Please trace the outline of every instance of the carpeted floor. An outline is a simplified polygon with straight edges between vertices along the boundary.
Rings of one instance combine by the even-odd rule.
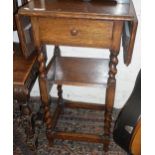
[[[64,140],[66,141],[59,140],[55,140],[54,142],[54,146],[52,147],[48,147],[48,143],[45,134],[45,126],[43,125],[40,130],[39,132],[38,147],[36,151],[32,151],[25,143],[25,135],[23,130],[22,127],[18,126],[17,123],[16,117],[14,117],[14,155],[34,155],[32,154],[39,155],[127,155],[127,153],[121,149],[118,145],[116,145],[111,136],[110,150],[106,153],[102,152],[103,146],[102,144],[89,143],[83,142],[79,142]],[[99,134],[99,135],[103,133],[103,120],[104,112],[100,111],[95,111],[78,109],[78,110],[69,109],[65,109],[64,113],[61,115],[56,127],[56,130],[63,131],[81,132],[84,133],[94,133]],[[29,104],[33,106],[36,110],[40,102],[38,98],[32,98]],[[113,123],[116,118],[118,114],[119,110],[115,109],[113,113]],[[53,111],[56,103],[52,101],[51,107],[51,111]]]

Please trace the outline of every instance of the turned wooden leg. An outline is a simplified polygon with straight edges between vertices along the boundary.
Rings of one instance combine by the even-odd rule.
[[[21,123],[21,110],[20,105],[17,100],[14,100],[13,103],[13,121],[15,121],[16,122],[19,127]]]
[[[57,102],[59,107],[59,105],[63,106],[63,102],[62,91],[63,93],[62,89],[62,85],[57,85],[58,95],[58,102]],[[56,45],[54,49],[54,56],[58,58],[59,57],[61,57],[61,51],[58,45]]]
[[[39,79],[40,93],[43,106],[44,112],[44,119],[46,126],[46,135],[49,142],[49,145],[51,145],[51,141],[52,139],[51,134],[52,120],[50,111],[50,107],[49,102],[50,98],[48,92],[47,82],[46,71],[45,62],[45,58],[44,54],[40,51],[39,52],[38,60],[39,62]]]
[[[62,85],[58,85],[57,87],[58,93],[58,105],[62,105],[63,104],[62,91]],[[56,45],[54,49],[54,56],[58,58],[59,57],[61,57],[61,53],[60,49],[58,45]]]
[[[105,107],[104,122],[104,139],[105,137],[104,144],[104,151],[107,152],[108,150],[109,145],[110,141],[111,128],[112,116],[112,112],[114,103],[115,93],[116,81],[115,76],[117,72],[117,68],[116,67],[118,63],[118,57],[117,59],[118,52],[111,52],[110,58],[109,69],[109,74],[108,83],[106,91],[106,103]]]
[[[63,106],[63,100],[62,93],[63,93],[62,89],[62,85],[58,85],[57,87],[58,93],[58,103],[57,101],[58,105]]]
[[[34,123],[32,120],[32,112],[27,102],[25,102],[21,104],[21,115],[22,125],[25,130],[26,138],[26,142],[31,149],[35,149],[37,147],[36,144],[35,131],[34,126],[33,122]]]

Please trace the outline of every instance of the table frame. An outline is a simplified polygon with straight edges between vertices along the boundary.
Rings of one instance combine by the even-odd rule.
[[[126,51],[127,49],[127,54],[125,54],[124,60],[127,65],[129,64],[131,60],[133,47],[135,38],[136,30],[138,21],[136,15],[133,19],[129,21],[125,18],[120,20],[118,17],[116,19],[115,17],[111,18],[105,17],[107,18],[101,20],[105,22],[109,22],[109,21],[113,22],[112,37],[111,44],[109,48],[110,52],[109,71],[109,76],[107,82],[105,105],[106,106],[100,105],[89,104],[85,105],[80,103],[74,103],[74,105],[68,102],[64,105],[62,94],[62,85],[58,84],[58,105],[55,112],[53,116],[51,116],[50,108],[49,103],[50,98],[48,88],[48,83],[47,74],[49,69],[53,65],[57,58],[61,57],[60,47],[57,44],[54,51],[54,55],[48,66],[46,68],[45,57],[42,50],[42,46],[44,42],[40,37],[40,27],[43,26],[39,24],[39,18],[45,18],[39,15],[42,13],[36,14],[30,14],[30,12],[27,14],[19,10],[19,14],[16,17],[17,25],[19,29],[19,36],[22,41],[22,48],[25,44],[23,40],[24,34],[21,20],[23,16],[28,16],[32,25],[32,29],[35,48],[38,52],[39,70],[39,85],[41,98],[44,110],[44,120],[46,124],[46,134],[50,145],[52,145],[55,138],[62,139],[76,140],[93,142],[102,143],[104,144],[104,151],[108,151],[108,147],[110,142],[111,127],[112,117],[112,113],[114,102],[115,96],[116,82],[116,78],[115,78],[117,71],[118,58],[117,57],[119,53],[120,49],[120,44],[123,33],[123,46]],[[79,108],[99,110],[105,110],[104,119],[104,135],[100,136],[88,134],[74,133],[56,132],[54,129],[59,116],[62,111],[64,107],[75,108]],[[129,22],[130,31],[130,36],[127,36],[125,24],[125,22]],[[69,17],[63,17],[68,20],[72,18]],[[82,19],[84,20],[83,17],[75,17]],[[52,18],[54,17],[49,16],[48,19]]]

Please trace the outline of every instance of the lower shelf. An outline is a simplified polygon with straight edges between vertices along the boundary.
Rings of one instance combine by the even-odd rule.
[[[48,79],[52,79],[53,82],[57,84],[76,85],[106,85],[108,77],[108,68],[109,60],[107,59],[99,59],[85,58],[81,58],[63,57],[58,57],[55,59],[55,63],[51,66],[49,73],[48,71]]]
[[[50,133],[49,134],[51,138],[51,142],[52,141],[55,139],[70,140],[89,142],[101,143],[105,143],[105,139],[103,136],[103,130],[104,132],[103,124],[103,120],[99,119],[97,119],[98,113],[97,116],[93,116],[92,115],[96,113],[96,111],[100,110],[100,115],[103,115],[104,118],[103,112],[105,108],[105,105],[103,104],[93,104],[88,103],[76,102],[65,100],[64,99],[63,105],[60,106],[59,103],[56,109],[53,113],[52,118],[52,129]],[[87,122],[91,130],[90,133],[88,133],[81,128],[78,128],[79,124],[76,120],[83,119],[80,121],[81,127],[86,125],[83,124]],[[64,113],[66,121],[68,116],[70,119],[70,121],[64,123],[68,124],[68,128],[67,130],[62,128],[60,130],[61,125],[65,122],[62,122],[64,115],[63,117]],[[98,126],[97,130],[94,130],[95,126],[93,125],[96,125],[89,120],[93,118],[95,121],[96,120],[96,123]],[[89,114],[89,118],[87,118],[83,115],[85,115],[84,110],[88,116],[88,112]],[[72,111],[72,112],[69,110],[74,109],[76,109],[76,111],[73,116],[73,110]],[[78,107],[81,111],[82,110],[79,114],[77,111],[77,109]],[[84,133],[78,131],[82,130]],[[77,125],[74,128],[73,126]],[[76,128],[76,132],[74,129]],[[77,115],[76,117],[74,116]],[[60,119],[61,121],[59,122]],[[91,127],[94,126],[93,128]],[[73,122],[74,120],[74,124]]]

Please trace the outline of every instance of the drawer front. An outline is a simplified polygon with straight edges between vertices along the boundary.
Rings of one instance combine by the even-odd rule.
[[[39,35],[42,42],[50,43],[54,44],[63,45],[82,46],[97,47],[101,47],[108,48],[111,46],[112,38],[113,22],[111,21],[88,20],[82,19],[54,18],[39,18]]]

